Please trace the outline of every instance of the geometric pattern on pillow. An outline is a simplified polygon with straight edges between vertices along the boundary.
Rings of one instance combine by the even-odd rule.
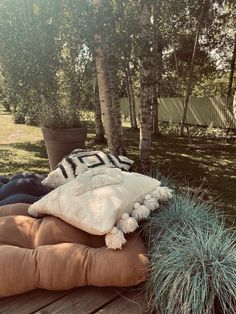
[[[81,163],[89,164],[87,166],[88,168],[92,168],[100,166],[105,165],[105,163],[101,157],[96,153],[91,154],[86,154],[81,156],[77,156],[77,157]],[[91,161],[92,159],[92,163]]]
[[[127,172],[133,163],[133,161],[124,156],[114,156],[108,153],[105,153],[101,151],[86,151],[82,149],[73,150],[72,153],[64,158],[58,165],[54,171],[50,172],[46,179],[41,183],[51,188],[55,188],[64,184],[70,181],[79,175],[86,171],[96,168],[113,167],[119,168]]]
[[[76,149],[68,156],[73,160],[75,159],[72,157],[77,157],[80,162],[86,164],[87,168],[92,168],[105,165],[109,165],[115,167],[122,169],[120,170],[128,171],[131,166],[132,166],[133,162],[133,161],[124,156],[115,156],[111,154],[102,152],[103,151],[86,151],[82,149]]]

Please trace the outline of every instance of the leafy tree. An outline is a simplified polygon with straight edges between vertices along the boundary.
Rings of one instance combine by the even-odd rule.
[[[1,48],[0,61],[9,89],[14,91],[17,96],[15,99],[15,107],[18,105],[25,107],[25,115],[30,109],[32,112],[32,104],[41,103],[40,96],[42,95],[49,102],[56,102],[57,84],[56,74],[59,67],[59,62],[58,43],[56,40],[56,29],[54,26],[54,18],[58,8],[53,1],[36,1],[22,0],[20,4],[7,0],[3,0],[0,4],[0,20],[1,25],[0,46]]]
[[[233,0],[168,0],[128,1],[88,0],[23,0],[16,2],[9,0],[1,0],[0,5],[0,57],[2,101],[23,112],[23,118],[36,115],[41,107],[45,104],[59,116],[63,114],[61,109],[75,112],[75,119],[81,106],[89,109],[96,108],[96,128],[99,135],[102,131],[101,116],[99,110],[98,91],[94,89],[95,58],[97,63],[99,94],[105,130],[109,146],[115,154],[125,152],[122,141],[122,133],[119,97],[129,96],[131,127],[137,128],[135,104],[135,96],[141,96],[140,135],[140,158],[147,168],[151,141],[152,124],[154,112],[156,117],[155,126],[158,127],[158,97],[168,97],[185,96],[185,115],[183,119],[183,127],[187,122],[187,112],[189,96],[212,95],[230,96],[234,93],[235,43],[235,6]],[[93,39],[96,33],[97,44]]]

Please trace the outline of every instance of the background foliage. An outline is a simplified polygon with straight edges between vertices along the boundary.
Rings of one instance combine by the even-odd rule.
[[[0,100],[6,109],[13,111],[16,122],[41,123],[39,112],[48,112],[43,117],[43,123],[51,125],[50,115],[55,115],[62,117],[62,121],[57,121],[57,124],[66,124],[65,112],[74,118],[69,123],[75,126],[79,123],[79,115],[78,108],[84,108],[93,109],[94,99],[94,75],[95,71],[94,58],[95,51],[94,34],[98,28],[105,35],[106,41],[109,45],[108,59],[113,68],[115,75],[119,97],[127,96],[127,63],[129,66],[136,96],[140,96],[139,77],[139,56],[144,48],[140,39],[140,29],[139,16],[141,15],[139,1],[130,0],[126,1],[101,1],[101,9],[95,15],[91,0],[0,0]],[[226,96],[230,70],[230,66],[235,38],[235,11],[234,2],[230,0],[182,0],[178,1],[168,0],[166,1],[156,1],[160,7],[157,16],[151,18],[151,24],[152,35],[159,30],[159,48],[161,52],[161,78],[159,94],[163,97],[183,96],[186,91],[188,76],[196,30],[200,24],[201,30],[199,44],[196,51],[195,70],[193,74],[193,96]],[[44,120],[47,115],[49,121]],[[149,0],[150,4],[154,2]]]

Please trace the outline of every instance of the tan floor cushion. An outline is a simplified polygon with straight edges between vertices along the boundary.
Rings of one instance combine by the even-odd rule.
[[[127,244],[120,250],[110,250],[106,248],[104,236],[97,236],[89,234],[76,228],[53,216],[46,216],[40,219],[37,219],[27,216],[28,204],[13,204],[13,205],[0,206],[0,297],[4,297],[21,293],[38,288],[53,290],[61,290],[70,289],[74,287],[91,285],[98,286],[131,286],[136,285],[145,280],[147,273],[148,265],[147,252],[143,242],[139,235],[135,232],[127,236]]]

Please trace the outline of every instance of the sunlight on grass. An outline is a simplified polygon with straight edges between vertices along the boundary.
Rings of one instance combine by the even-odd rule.
[[[33,126],[29,126],[21,124],[15,125],[12,120],[11,116],[4,114],[2,116],[0,111],[0,122],[1,126],[0,139],[0,144],[6,144],[19,141],[25,141],[29,142],[37,140],[42,140],[42,133],[41,128]]]
[[[28,126],[21,124],[14,124],[10,115],[2,111],[0,114],[0,123],[1,127],[0,138],[0,157],[1,155],[0,164],[0,175],[11,175],[17,173],[24,172],[28,172],[47,173],[49,170],[49,165],[46,153],[44,142],[42,140],[42,133],[40,127]]]
[[[236,186],[235,181],[236,175],[236,144],[224,144],[220,150],[203,149],[197,150],[188,148],[188,139],[171,136],[164,136],[160,138],[153,137],[151,152],[151,162],[165,175],[169,175],[178,179],[183,186],[188,182],[192,188],[204,190],[209,188],[206,198],[212,200],[217,200],[221,209],[236,216],[235,195]],[[44,142],[42,139],[42,133],[40,127],[13,124],[11,116],[5,112],[0,112],[0,175],[11,175],[16,173],[25,172],[49,173],[49,166]],[[124,127],[124,142],[127,148],[128,156],[132,159],[136,159],[138,155],[139,145],[139,132]],[[86,123],[88,127],[88,135],[86,147],[90,149],[103,149],[107,150],[107,146],[95,143],[95,136],[94,123],[89,120],[92,114],[88,114]],[[197,144],[206,143],[211,143],[211,141],[202,139],[193,139]],[[85,121],[86,116],[84,112],[83,117]]]
[[[43,144],[40,146],[42,153],[35,152],[24,149],[19,146],[15,146],[10,144],[11,145],[0,145],[0,152],[1,156],[0,163],[1,175],[12,175],[17,173],[26,172],[47,173],[49,170],[49,165],[45,149]],[[32,148],[34,148],[36,143],[32,143]],[[18,144],[20,143],[15,143]]]

